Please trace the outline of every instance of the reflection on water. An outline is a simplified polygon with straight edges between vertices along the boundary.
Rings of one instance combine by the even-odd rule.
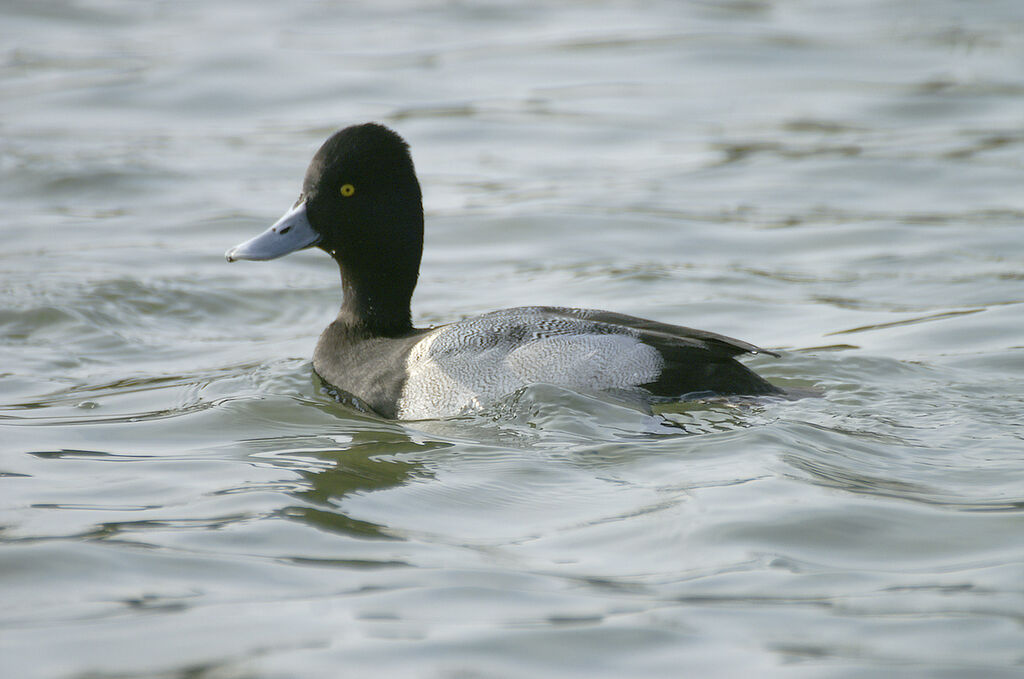
[[[416,443],[401,435],[383,436],[378,432],[355,432],[344,449],[332,450],[323,449],[309,450],[307,454],[333,464],[329,469],[299,472],[309,487],[293,494],[309,504],[282,508],[282,515],[325,530],[348,534],[358,537],[389,537],[381,526],[351,518],[344,513],[344,501],[347,496],[403,485],[414,478],[430,478],[422,465],[402,460],[403,453],[424,453],[448,447],[452,444],[437,442]]]

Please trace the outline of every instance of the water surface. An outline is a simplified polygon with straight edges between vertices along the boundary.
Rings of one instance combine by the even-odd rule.
[[[339,677],[1018,677],[1024,667],[1024,386],[1022,123],[1024,9],[1016,2],[674,2],[611,0],[601,2],[151,3],[84,1],[7,3],[1,11],[0,138],[0,428],[0,667],[4,676],[74,679]],[[607,400],[538,385],[477,413],[446,421],[388,422],[351,411],[320,392],[310,375],[312,345],[341,302],[336,268],[313,250],[271,263],[226,265],[223,250],[263,229],[294,201],[308,157],[333,129],[371,119],[391,125],[410,141],[426,197],[427,247],[413,314],[423,326],[505,306],[551,304],[604,308],[724,332],[782,352],[747,362],[780,385],[820,389],[820,399],[676,404],[653,416]]]

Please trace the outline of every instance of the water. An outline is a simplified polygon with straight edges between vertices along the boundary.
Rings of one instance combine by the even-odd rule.
[[[1024,10],[1018,2],[797,2],[303,2],[142,3],[84,0],[3,5],[0,146],[0,427],[0,675],[25,678],[612,677],[1018,677],[1024,669],[1024,353],[1022,347]],[[413,313],[421,326],[510,305],[551,304],[598,307],[724,332],[783,352],[748,362],[782,386],[819,388],[823,397],[791,402],[677,404],[655,417],[610,401],[538,385],[477,414],[438,422],[385,422],[350,411],[321,394],[309,374],[313,343],[340,303],[336,269],[315,251],[264,264],[224,264],[224,249],[262,230],[294,201],[309,156],[334,128],[368,119],[388,123],[409,139],[425,191],[428,243]]]

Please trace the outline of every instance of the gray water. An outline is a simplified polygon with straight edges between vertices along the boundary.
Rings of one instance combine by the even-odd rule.
[[[844,0],[473,2],[168,2],[7,0],[0,8],[0,291],[0,676],[26,678],[272,679],[387,676],[436,679],[740,677],[1020,677],[1024,672],[1024,162],[1024,5],[1017,1]],[[311,348],[341,302],[336,266],[318,250],[267,263],[225,264],[224,249],[262,230],[293,202],[310,155],[333,129],[369,119],[389,124],[409,140],[425,192],[427,244],[413,315],[424,326],[506,306],[552,304],[603,308],[726,333],[782,352],[746,361],[781,386],[819,389],[821,398],[747,403],[681,403],[653,416],[608,400],[537,385],[475,414],[443,421],[388,422],[354,412],[321,393],[311,376]]]

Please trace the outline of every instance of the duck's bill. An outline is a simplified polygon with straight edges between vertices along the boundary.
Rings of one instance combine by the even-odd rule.
[[[225,255],[228,262],[239,260],[268,260],[280,257],[295,251],[315,245],[320,241],[321,237],[312,227],[308,219],[305,202],[303,201],[280,218],[277,222],[264,232],[228,250]]]

